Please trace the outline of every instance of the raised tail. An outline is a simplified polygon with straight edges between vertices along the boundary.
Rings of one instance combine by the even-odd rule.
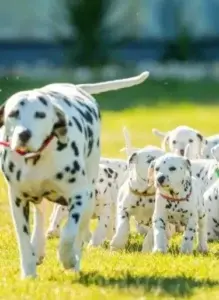
[[[128,78],[121,79],[103,82],[90,84],[81,84],[77,85],[77,86],[85,91],[90,94],[97,94],[109,91],[121,89],[131,87],[140,84],[145,81],[148,77],[149,76],[149,72],[146,71],[140,74],[140,75]]]

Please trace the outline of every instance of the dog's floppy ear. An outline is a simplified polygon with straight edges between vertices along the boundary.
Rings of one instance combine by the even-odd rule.
[[[59,105],[53,103],[53,105],[56,115],[56,121],[54,125],[53,130],[54,135],[58,138],[61,143],[67,143],[68,139],[67,130],[68,132],[67,125],[67,121],[66,116],[62,109],[59,106]]]
[[[199,155],[201,156],[203,146],[207,145],[208,143],[207,139],[205,138],[204,137],[201,133],[197,131],[197,136],[200,142],[199,151]]]
[[[4,124],[4,112],[5,104],[4,102],[1,106],[0,104],[0,126],[1,128]]]
[[[148,170],[147,178],[148,182],[148,186],[152,186],[154,183],[154,174],[155,160],[153,160],[150,164]]]
[[[136,164],[137,162],[137,156],[138,156],[136,152],[133,152],[135,153],[131,153],[133,154],[129,157],[128,162],[129,165]]]

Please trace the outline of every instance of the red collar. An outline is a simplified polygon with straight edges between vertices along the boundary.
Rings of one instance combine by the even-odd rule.
[[[189,194],[185,197],[183,198],[179,198],[179,199],[168,196],[161,193],[159,193],[162,197],[169,201],[173,202],[177,202],[188,201],[188,199],[191,195],[192,191],[192,189]]]
[[[42,145],[37,152],[31,152],[20,150],[19,149],[15,150],[18,154],[22,156],[26,156],[26,158],[32,158],[38,155],[47,147],[54,137],[53,133],[52,135],[51,135],[44,141]],[[10,146],[9,142],[4,141],[0,141],[0,145],[2,145],[2,146],[10,148]]]

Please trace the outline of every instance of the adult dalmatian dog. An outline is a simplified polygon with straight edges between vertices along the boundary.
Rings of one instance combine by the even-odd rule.
[[[30,241],[29,218],[29,206],[30,202],[34,203],[36,208],[40,206],[43,197],[53,202],[68,206],[69,213],[67,221],[62,230],[58,252],[59,258],[65,269],[73,269],[79,272],[80,266],[82,245],[94,207],[95,182],[98,174],[98,168],[100,157],[100,112],[97,104],[91,94],[128,87],[141,83],[148,77],[149,73],[145,72],[138,76],[131,78],[95,84],[76,85],[63,83],[51,84],[37,89],[15,93],[0,108],[0,125],[4,125],[4,140],[0,143],[5,147],[2,153],[1,165],[7,184],[12,215],[16,231],[19,249],[22,274],[23,278],[36,276],[36,265],[42,260],[44,253],[43,213],[41,209],[36,209],[36,213],[33,234]]]
[[[185,226],[185,231],[183,236],[183,240],[181,248],[181,253],[191,253],[193,249],[193,245],[196,231],[196,227],[198,227],[198,250],[201,252],[207,252],[207,212],[206,205],[204,201],[202,188],[199,180],[192,176],[191,164],[189,160],[176,154],[168,153],[158,158],[150,164],[148,179],[151,185],[155,186],[156,190],[155,205],[152,221],[153,225],[154,246],[153,249],[154,252],[161,252],[165,253],[167,250],[167,242],[165,230],[168,222],[174,224],[179,224]]]
[[[93,219],[98,219],[96,228],[92,235],[88,233],[86,242],[89,242],[89,246],[98,246],[102,244],[106,239],[111,240],[115,230],[116,206],[117,195],[119,187],[123,182],[125,178],[126,174],[127,164],[125,160],[105,158],[101,158],[101,162],[99,165],[98,177],[96,181],[95,188],[95,208],[93,214]],[[60,233],[60,225],[63,219],[67,217],[68,211],[66,207],[58,204],[54,206],[54,208],[50,220],[49,229],[48,227],[47,236],[48,238],[59,237]],[[116,167],[118,168],[118,171],[115,171]],[[101,163],[106,162],[106,164]],[[123,172],[120,171],[123,169]],[[113,165],[115,168],[114,170]]]

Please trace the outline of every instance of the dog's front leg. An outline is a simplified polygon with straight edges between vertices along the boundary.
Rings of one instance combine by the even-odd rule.
[[[153,245],[154,239],[153,234],[153,230],[152,228],[148,228],[147,233],[144,239],[142,248],[142,252],[143,252],[147,253],[152,251],[153,249]]]
[[[98,246],[102,244],[106,238],[107,236],[107,232],[110,225],[111,209],[110,203],[105,203],[101,212],[96,230],[94,232],[91,240],[89,244],[91,246]]]
[[[155,201],[155,206],[154,213],[152,219],[153,234],[154,238],[154,243],[153,252],[157,252],[166,253],[167,251],[167,237],[166,233],[167,219],[165,208],[165,200],[158,196],[156,200]]]
[[[69,212],[68,219],[61,232],[60,239],[59,252],[59,257],[65,269],[73,269],[78,272],[80,268],[81,250],[83,241],[87,232],[89,222],[93,213],[94,205],[94,198],[90,195],[94,195],[94,190],[91,188],[86,188],[79,190],[72,195],[69,200],[69,204],[68,208]],[[73,188],[74,192],[77,190]]]
[[[22,278],[31,277],[36,277],[36,255],[32,246],[30,242],[29,223],[29,202],[16,196],[13,191],[9,190],[10,207],[11,207],[12,216],[15,227],[18,244],[19,248],[21,268],[22,274]]]
[[[198,222],[198,251],[200,252],[207,253],[208,251],[207,234],[207,217],[206,212],[203,212],[203,213],[199,215]]]
[[[31,239],[31,243],[35,252],[37,259],[37,264],[41,264],[43,261],[45,254],[45,241],[44,222],[45,204],[45,200],[41,200],[43,201],[39,204],[36,204],[34,207],[34,224],[33,231]]]
[[[189,219],[188,220],[183,237],[183,239],[181,249],[181,253],[185,253],[189,254],[192,252],[193,248],[193,243],[195,236],[196,231],[197,219],[196,213],[191,214],[191,215]]]
[[[130,230],[130,226],[129,221],[130,215],[128,209],[127,209],[122,206],[121,208],[120,206],[117,214],[116,225],[116,232],[112,239],[111,244],[110,242],[111,250],[122,249],[124,248],[128,240]]]
[[[68,208],[64,206],[60,205],[58,205],[55,207],[55,211],[53,212],[53,216],[50,221],[49,227],[47,231],[47,238],[59,237],[60,233],[60,225],[63,219],[68,217]]]

